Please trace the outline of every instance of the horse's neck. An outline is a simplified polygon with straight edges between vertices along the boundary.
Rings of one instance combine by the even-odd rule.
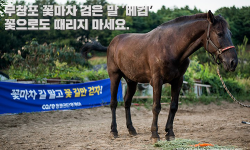
[[[202,46],[203,38],[205,35],[207,27],[207,23],[209,23],[205,20],[201,20],[199,21],[195,21],[184,26],[181,28],[186,28],[186,31],[183,36],[187,38],[185,38],[186,40],[181,42],[183,42],[182,46],[183,45],[178,51],[181,52],[178,54],[180,55],[176,57],[181,60],[179,61],[182,62],[197,50]]]

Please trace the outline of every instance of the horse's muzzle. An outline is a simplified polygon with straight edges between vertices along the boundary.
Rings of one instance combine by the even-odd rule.
[[[226,71],[234,72],[236,68],[238,63],[238,59],[231,59],[227,61],[223,61],[223,65]]]

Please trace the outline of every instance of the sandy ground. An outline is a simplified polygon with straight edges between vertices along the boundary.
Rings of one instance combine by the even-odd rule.
[[[68,150],[81,149],[112,149],[116,150],[129,149],[159,149],[152,146],[150,139],[150,127],[152,119],[152,112],[143,106],[132,106],[131,110],[134,127],[137,129],[138,135],[133,137],[128,134],[125,123],[125,112],[123,107],[119,107],[117,110],[117,118],[119,137],[114,139],[109,136],[111,119],[111,115],[109,107],[101,107],[97,108],[67,111],[42,112],[36,113],[28,113],[16,115],[0,116],[0,150],[9,150],[13,149],[17,150],[24,149],[64,149]],[[229,103],[223,102],[222,105],[218,106],[214,104],[206,105],[193,105],[189,106],[185,105],[180,105],[174,123],[174,130],[177,138],[183,138],[196,140],[202,142],[208,142],[220,145],[234,145],[244,149],[250,149],[250,125],[242,124],[241,121],[250,121],[250,109],[241,107],[234,103]],[[169,106],[163,104],[159,119],[159,134],[162,140],[164,140],[165,133],[164,129],[166,122],[169,109]]]

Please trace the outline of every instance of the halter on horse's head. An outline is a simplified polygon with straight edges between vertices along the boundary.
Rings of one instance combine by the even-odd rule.
[[[216,63],[218,64],[222,63],[224,67],[227,71],[234,71],[237,65],[238,61],[238,60],[235,47],[232,42],[231,37],[231,32],[228,28],[228,25],[226,21],[219,15],[215,17],[214,16],[210,10],[207,15],[208,22],[208,26],[206,40],[206,44],[205,46],[207,51],[212,54],[214,58]]]

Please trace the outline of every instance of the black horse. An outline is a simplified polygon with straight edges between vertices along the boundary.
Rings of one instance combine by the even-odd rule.
[[[160,103],[162,87],[164,83],[171,83],[171,102],[169,114],[165,129],[167,133],[164,137],[168,140],[174,139],[175,135],[173,131],[173,123],[176,112],[178,108],[178,102],[180,90],[183,82],[183,76],[189,64],[189,56],[201,47],[203,46],[207,51],[213,55],[217,63],[222,63],[225,69],[229,71],[234,71],[238,62],[236,51],[231,39],[231,33],[225,20],[219,15],[214,17],[212,12],[208,10],[208,13],[196,14],[196,15],[180,17],[165,23],[145,34],[122,34],[115,37],[110,44],[108,48],[100,47],[97,49],[100,51],[107,51],[107,61],[108,71],[111,82],[111,104],[110,104],[112,115],[111,132],[112,136],[117,137],[118,135],[116,119],[117,93],[119,82],[122,77],[126,80],[128,87],[124,98],[126,115],[126,124],[130,135],[137,135],[136,131],[132,123],[130,109],[132,98],[136,90],[136,86],[138,82],[143,83],[150,83],[153,88],[153,106],[152,110],[153,114],[153,119],[151,127],[152,136],[151,137],[154,143],[160,138],[158,134],[158,115],[161,109],[161,103]],[[99,47],[94,44],[88,44],[86,49],[91,49],[92,46]]]

